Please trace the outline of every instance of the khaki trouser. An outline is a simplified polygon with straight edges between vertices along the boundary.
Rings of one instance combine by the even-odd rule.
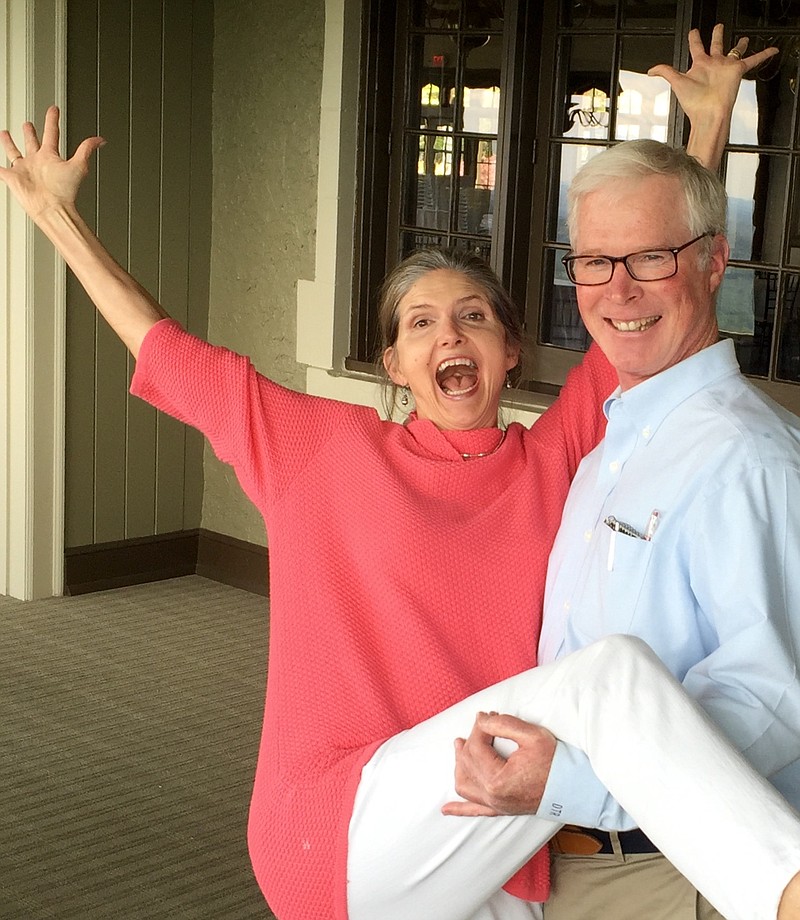
[[[552,854],[551,896],[544,906],[544,920],[725,920],[660,853],[628,854],[602,854],[586,856]]]

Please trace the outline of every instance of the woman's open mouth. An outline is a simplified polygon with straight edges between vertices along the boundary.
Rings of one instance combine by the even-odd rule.
[[[461,397],[468,395],[476,389],[478,384],[478,372],[476,363],[467,357],[459,356],[444,361],[439,364],[436,373],[437,383],[444,394],[450,397]]]

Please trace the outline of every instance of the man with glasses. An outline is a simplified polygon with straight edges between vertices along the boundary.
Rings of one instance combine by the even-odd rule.
[[[773,403],[741,375],[731,340],[720,340],[714,307],[730,252],[725,234],[726,196],[720,179],[684,152],[649,140],[624,142],[597,155],[579,172],[571,187],[569,223],[572,252],[563,259],[587,329],[618,372],[620,387],[606,402],[606,439],[583,461],[573,484],[550,561],[540,659],[543,664],[612,633],[631,633],[644,639],[750,760],[796,807],[800,806],[800,684],[796,669],[800,642],[800,578],[794,570],[800,554],[800,420]],[[552,899],[545,906],[545,920],[678,920],[719,916],[656,850],[596,779],[584,755],[559,742],[552,757],[540,754],[543,730],[503,715],[482,718],[458,757],[459,792],[477,806],[452,809],[451,814],[536,813],[568,824],[554,839]],[[521,747],[507,762],[491,746],[492,736],[509,738]],[[708,827],[708,847],[714,850],[714,827]]]

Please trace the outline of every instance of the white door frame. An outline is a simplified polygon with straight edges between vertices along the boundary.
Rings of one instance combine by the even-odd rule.
[[[5,190],[0,188],[0,453],[0,593],[25,600],[62,594],[64,573],[64,505],[65,267],[47,240],[37,231]],[[21,146],[21,124],[28,118],[40,125],[47,105],[55,101],[64,113],[66,73],[66,0],[0,0],[0,48],[4,53],[5,68],[0,68],[0,126],[10,128]]]

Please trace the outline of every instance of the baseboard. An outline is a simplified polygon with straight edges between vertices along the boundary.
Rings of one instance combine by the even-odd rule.
[[[196,574],[264,596],[269,595],[268,566],[268,551],[266,547],[240,540],[223,534],[201,529],[199,535]]]
[[[65,593],[75,595],[171,578],[195,573],[198,547],[199,531],[193,530],[69,548],[65,552]]]
[[[266,548],[214,532],[199,529],[71,548],[65,551],[65,594],[75,595],[195,574],[264,596],[268,596],[268,565]]]

